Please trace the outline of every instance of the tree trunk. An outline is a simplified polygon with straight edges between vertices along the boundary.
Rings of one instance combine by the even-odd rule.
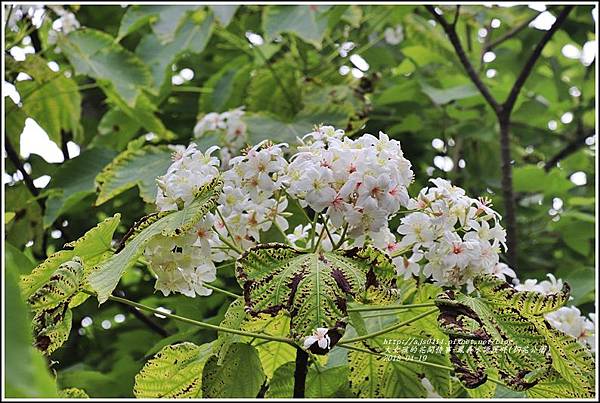
[[[307,374],[308,366],[308,353],[298,347],[296,354],[295,368],[294,379],[294,389],[293,398],[305,398],[305,383]]]

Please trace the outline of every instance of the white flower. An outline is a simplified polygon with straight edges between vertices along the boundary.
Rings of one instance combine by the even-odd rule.
[[[516,273],[509,266],[504,263],[499,262],[494,265],[492,269],[489,273],[495,276],[504,280],[506,280],[507,275],[513,278],[517,277],[516,276]]]
[[[400,25],[395,26],[397,27],[389,27],[385,29],[384,33],[384,37],[386,42],[391,45],[397,45],[402,42],[404,38],[402,26]]]
[[[330,349],[330,339],[328,335],[327,336],[328,330],[327,328],[317,328],[312,335],[305,338],[304,343],[304,348],[307,349],[311,347],[316,342],[320,348],[325,349]]]
[[[594,346],[595,330],[595,315],[590,320],[583,316],[577,307],[572,306],[570,307],[562,307],[555,311],[544,315],[545,319],[555,328],[575,338],[580,342],[586,344],[591,347]]]

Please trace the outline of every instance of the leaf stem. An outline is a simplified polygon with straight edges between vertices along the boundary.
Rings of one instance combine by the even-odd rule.
[[[346,310],[349,312],[376,311],[394,310],[399,309],[407,309],[425,307],[432,307],[436,304],[432,302],[430,303],[408,304],[402,305],[398,305],[376,306],[363,306],[355,308],[350,308]]]
[[[218,208],[214,208],[222,222],[230,237],[233,243],[236,247],[239,247],[233,236],[233,234],[226,222],[226,221],[222,215],[222,214]]]
[[[261,339],[286,343],[296,347],[296,345],[292,339],[264,334],[250,332],[234,329],[227,328],[220,326],[198,321],[185,317],[169,313],[123,298],[122,298],[111,295],[107,299],[143,310],[155,313],[159,315],[167,317],[200,327],[233,334]],[[98,296],[95,292],[84,289],[82,292],[92,296]]]
[[[204,283],[203,285],[207,288],[208,288],[223,294],[234,298],[238,298],[242,296],[232,292],[225,290],[215,286],[208,283]]]
[[[372,333],[367,334],[362,336],[352,338],[345,340],[339,342],[338,345],[344,345],[355,342],[365,340],[371,338],[393,331],[397,329],[405,326],[411,323],[421,319],[429,315],[438,311],[438,309],[434,308],[405,321],[399,323],[391,326]]]
[[[243,250],[230,242],[218,232],[216,228],[213,227],[214,230],[217,234],[220,240],[231,249],[241,254],[244,252]]]

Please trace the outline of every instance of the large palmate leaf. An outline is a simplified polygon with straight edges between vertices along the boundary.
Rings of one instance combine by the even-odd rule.
[[[124,100],[132,107],[142,89],[151,85],[151,75],[147,66],[143,63],[132,53],[121,46],[109,35],[100,31],[86,28],[71,32],[67,35],[60,35],[58,43],[60,47],[77,73],[87,75],[95,79],[111,83],[119,95]]]
[[[470,389],[487,382],[486,368],[494,368],[506,385],[515,390],[526,390],[543,383],[548,397],[592,397],[594,384],[593,359],[589,350],[575,339],[551,327],[542,316],[557,309],[569,299],[569,286],[565,284],[562,291],[555,294],[546,295],[534,292],[518,291],[505,282],[491,275],[485,275],[476,277],[474,284],[481,296],[477,298],[467,296],[461,293],[448,291],[437,298],[436,303],[441,312],[438,321],[443,330],[449,335],[451,344],[451,360],[461,381]],[[551,382],[557,377],[557,372],[568,382],[568,386]],[[554,389],[548,385],[556,385]]]
[[[222,364],[217,363],[219,360],[217,356],[210,357],[204,366],[202,378],[202,397],[207,398],[227,398],[256,397],[265,379],[265,376],[263,371],[258,353],[254,347],[250,345],[241,343],[234,343],[228,350]]]
[[[130,147],[125,151],[117,156],[110,164],[109,163],[95,179],[100,191],[95,204],[100,205],[134,186],[138,186],[142,199],[149,203],[154,202],[157,190],[156,177],[164,174],[171,163],[171,157],[172,152],[167,146],[157,146],[148,145],[141,147]]]
[[[211,355],[212,347],[210,343],[199,346],[189,342],[172,345],[164,347],[150,360],[144,366],[135,378],[134,394],[138,398],[191,398],[200,397],[202,378],[202,371],[207,360]]]
[[[95,267],[88,277],[89,283],[97,294],[100,303],[105,302],[117,285],[123,273],[136,262],[137,258],[143,253],[145,244],[155,235],[174,236],[182,235],[188,231],[209,211],[214,208],[221,191],[223,183],[220,178],[215,178],[213,181],[199,189],[191,203],[180,211],[156,213],[146,218],[136,230],[135,234],[131,236],[121,250]]]
[[[382,253],[370,247],[345,251],[331,252],[303,253],[285,244],[260,244],[245,253],[236,261],[236,275],[240,284],[244,290],[246,309],[252,315],[263,313],[275,314],[283,309],[291,315],[290,328],[292,337],[299,341],[312,334],[316,328],[328,328],[332,346],[337,342],[343,333],[347,318],[346,309],[348,296],[366,301],[368,290],[379,290],[383,296],[391,296],[395,272],[389,259]],[[328,351],[318,351],[315,348],[314,353],[325,353]]]

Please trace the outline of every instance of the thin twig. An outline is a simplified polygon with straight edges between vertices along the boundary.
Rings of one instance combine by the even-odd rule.
[[[203,285],[207,288],[208,288],[223,294],[234,298],[238,298],[242,296],[232,292],[225,290],[215,286],[208,283],[204,283]]]
[[[185,317],[169,313],[165,311],[157,309],[123,298],[122,298],[111,295],[107,299],[117,302],[164,316],[200,327],[228,333],[268,340],[282,342],[291,345],[295,347],[296,345],[292,339],[264,334],[242,331],[243,330],[232,329],[204,322],[198,321]],[[82,292],[92,296],[97,296],[95,292],[84,289]]]
[[[591,129],[582,132],[578,130],[578,135],[571,141],[564,146],[557,154],[552,157],[546,162],[543,169],[547,172],[554,168],[558,162],[577,151],[586,144],[586,139],[591,136],[595,133],[595,129]]]
[[[575,6],[565,6],[550,29],[546,32],[532,53],[515,82],[506,100],[503,104],[502,112],[507,116],[510,114],[515,104],[517,98],[525,82],[529,76],[535,64],[541,55],[544,47],[550,40],[554,34],[560,27],[566,19],[568,15]]]
[[[425,7],[440,24],[446,33],[456,52],[458,57],[467,73],[484,98],[496,113],[500,114],[500,106],[494,97],[492,96],[487,87],[482,81],[474,69],[463,48],[454,26],[448,23],[443,16],[437,14],[434,7],[430,5],[426,5]]]
[[[491,50],[507,40],[515,36],[525,28],[529,26],[529,24],[539,16],[539,14],[529,18],[521,24],[508,31],[494,40],[489,42],[490,43],[485,44],[482,50],[482,54],[483,54]]]

